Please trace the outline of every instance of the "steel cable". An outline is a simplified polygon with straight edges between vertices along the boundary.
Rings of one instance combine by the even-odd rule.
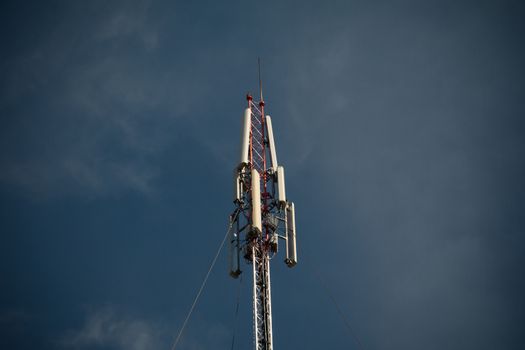
[[[235,221],[240,211],[236,211],[232,216],[232,220],[230,222],[229,227],[221,243],[211,264],[207,272],[198,292],[185,319],[181,328],[177,336],[171,349],[175,350],[181,338],[182,334],[193,311],[203,290],[205,286],[209,276],[214,266],[223,247],[226,240],[229,235]]]

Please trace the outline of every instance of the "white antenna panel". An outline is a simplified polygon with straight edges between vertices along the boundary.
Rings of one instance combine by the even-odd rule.
[[[242,186],[240,176],[240,170],[236,169],[234,169],[234,175],[233,173],[234,183],[234,197],[233,199],[234,203],[237,203],[241,201],[242,193]]]
[[[275,170],[277,168],[278,164],[277,160],[276,151],[273,133],[272,122],[271,117],[267,114],[265,121],[266,119],[266,124],[268,139],[270,151],[271,164],[273,169]]]
[[[251,169],[251,183],[252,217],[252,232],[259,234],[262,232],[261,215],[261,206],[260,183],[260,177],[259,172],[255,169]]]
[[[241,147],[242,145],[241,152],[241,157],[239,167],[241,168],[249,163],[249,144],[250,140],[251,120],[251,112],[250,108],[246,108],[244,113],[244,117],[242,134]]]
[[[279,202],[283,207],[286,203],[285,180],[284,170],[284,166],[278,166],[277,169],[277,175],[278,195]]]
[[[286,227],[287,243],[286,256],[287,256],[285,261],[288,267],[294,267],[297,263],[296,237],[295,215],[295,211],[294,202],[287,204],[286,213]]]

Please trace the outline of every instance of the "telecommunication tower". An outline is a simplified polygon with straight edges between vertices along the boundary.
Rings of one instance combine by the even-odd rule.
[[[253,312],[254,344],[256,350],[273,350],[271,301],[270,260],[278,253],[278,239],[284,240],[286,253],[284,260],[288,267],[294,267],[297,262],[295,211],[294,203],[286,200],[284,167],[278,164],[272,126],[272,118],[265,114],[264,104],[261,88],[260,101],[255,103],[251,95],[247,95],[247,107],[244,112],[241,142],[241,152],[239,164],[234,171],[234,198],[235,210],[230,216],[230,227],[233,227],[230,234],[230,275],[236,279],[241,273],[241,257],[253,268]]]

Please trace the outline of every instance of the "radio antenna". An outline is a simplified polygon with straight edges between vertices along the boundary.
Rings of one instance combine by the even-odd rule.
[[[230,275],[236,279],[241,273],[241,259],[246,260],[253,272],[253,307],[254,350],[273,350],[272,319],[270,271],[270,261],[278,252],[278,242],[284,239],[284,262],[290,268],[297,264],[295,204],[288,200],[285,191],[285,174],[283,165],[278,165],[271,117],[265,114],[265,105],[262,94],[262,83],[260,69],[260,58],[258,58],[259,74],[260,101],[257,105],[249,94],[246,98],[249,106],[244,110],[240,160],[234,172],[234,194],[233,199],[235,210],[229,219],[230,227],[234,227],[229,236],[230,248]]]
[[[261,70],[260,57],[258,57],[258,74],[259,80],[260,98],[261,103],[263,100],[262,81],[261,78]]]

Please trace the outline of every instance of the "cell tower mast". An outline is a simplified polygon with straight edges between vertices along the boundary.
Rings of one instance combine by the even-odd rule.
[[[230,218],[231,229],[230,240],[230,275],[236,279],[241,273],[240,262],[242,255],[247,263],[252,265],[253,273],[253,321],[255,350],[273,350],[270,269],[270,261],[277,253],[279,239],[284,239],[286,248],[285,262],[290,268],[297,264],[295,220],[294,203],[286,201],[284,167],[278,165],[272,127],[272,117],[265,115],[261,84],[259,79],[261,101],[257,103],[253,101],[253,97],[248,93],[247,98],[248,105],[244,112],[240,161],[234,172],[234,203],[236,207]]]

